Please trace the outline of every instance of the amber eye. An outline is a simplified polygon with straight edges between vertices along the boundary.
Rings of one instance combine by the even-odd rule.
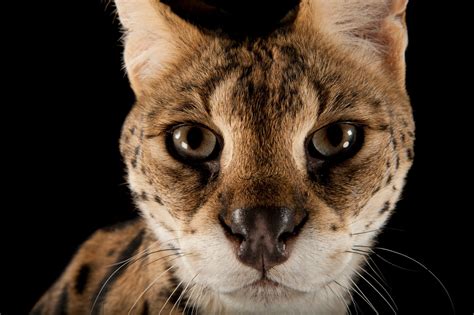
[[[186,125],[185,126],[181,126],[174,129],[170,132],[170,138],[168,141],[169,145],[174,154],[183,159],[190,161],[204,161],[212,157],[212,156],[216,151],[218,144],[217,138],[215,134],[206,128],[198,126]]]
[[[309,146],[308,148],[309,152],[313,157],[326,159],[335,158],[348,158],[357,152],[361,146],[363,135],[362,129],[354,124],[348,123],[335,123],[320,129],[313,134],[309,142]]]

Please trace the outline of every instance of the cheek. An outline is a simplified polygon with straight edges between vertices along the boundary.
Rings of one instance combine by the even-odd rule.
[[[396,174],[394,175],[389,175],[393,177],[392,183],[380,189],[374,194],[373,194],[369,200],[359,212],[351,218],[350,232],[356,235],[362,235],[358,239],[368,238],[369,239],[374,237],[373,233],[362,233],[369,231],[376,230],[382,227],[391,214],[398,200],[399,200],[404,182],[404,174]]]
[[[320,230],[310,227],[300,235],[295,244],[291,255],[288,261],[284,264],[275,268],[271,274],[276,280],[280,280],[291,287],[307,292],[316,290],[327,284],[338,276],[345,268],[350,260],[350,256],[345,251],[351,248],[351,239],[349,234],[342,230],[337,232]]]

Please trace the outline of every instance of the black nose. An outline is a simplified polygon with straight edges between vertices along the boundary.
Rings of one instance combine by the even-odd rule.
[[[227,237],[237,245],[237,257],[243,263],[260,271],[266,271],[274,266],[282,263],[288,259],[290,251],[288,244],[289,240],[296,237],[307,219],[307,212],[303,210],[294,210],[282,207],[258,207],[254,208],[240,208],[230,212],[219,214],[220,221],[226,232]]]

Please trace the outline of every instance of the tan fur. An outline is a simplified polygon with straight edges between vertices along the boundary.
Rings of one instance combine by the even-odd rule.
[[[105,301],[98,303],[105,314],[126,314],[134,306],[132,313],[138,314],[148,308],[149,313],[157,314],[178,286],[184,300],[166,304],[164,314],[184,312],[185,305],[204,314],[278,313],[283,314],[339,314],[345,312],[356,271],[363,267],[363,257],[349,252],[355,245],[371,245],[377,233],[361,233],[382,228],[398,200],[413,157],[414,126],[408,97],[404,85],[405,75],[404,52],[406,45],[405,0],[369,0],[303,1],[293,26],[276,30],[269,37],[236,41],[230,38],[202,31],[174,15],[166,5],[149,0],[115,0],[125,31],[125,63],[137,100],[124,125],[121,141],[121,150],[127,166],[129,184],[144,220],[113,231],[99,231],[84,244],[62,276],[38,304],[36,310],[48,314],[57,310],[66,287],[68,300],[67,309],[70,314],[82,314],[90,311],[106,275],[120,266],[119,254],[107,255],[108,250],[124,251],[131,248],[133,238],[143,233],[143,239],[130,255],[137,255],[137,262],[125,266],[106,291]],[[218,221],[219,212],[223,208],[254,207],[264,205],[309,208],[309,220],[292,245],[292,252],[287,261],[270,269],[266,277],[281,284],[265,290],[250,285],[261,277],[259,272],[239,262]],[[353,157],[329,168],[325,184],[311,177],[305,146],[306,138],[320,128],[339,121],[354,121],[364,126],[365,138],[361,150]],[[189,120],[203,125],[222,137],[224,144],[219,163],[210,165],[206,172],[200,172],[174,159],[167,151],[165,139],[170,126]],[[74,289],[78,273],[83,264],[92,267],[85,291],[79,295]],[[163,279],[153,282],[164,272]]]

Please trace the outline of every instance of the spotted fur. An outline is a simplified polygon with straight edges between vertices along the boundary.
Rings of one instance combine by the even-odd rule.
[[[36,305],[33,314],[122,314],[215,313],[345,314],[356,272],[364,267],[363,256],[351,252],[354,245],[371,246],[395,207],[413,159],[414,125],[409,101],[404,84],[406,33],[404,18],[406,0],[337,1],[305,0],[292,13],[293,17],[264,34],[237,37],[185,21],[165,3],[148,0],[115,0],[125,33],[125,63],[137,100],[123,127],[121,146],[134,199],[143,216],[140,220],[96,232],[80,249],[61,277]],[[298,207],[308,212],[308,219],[295,240],[288,260],[270,269],[266,276],[279,285],[266,287],[251,285],[261,277],[259,272],[239,262],[219,222],[221,210],[257,206]],[[314,163],[307,158],[305,143],[312,132],[331,123],[353,121],[364,128],[364,142],[359,152],[348,160],[331,163]],[[191,122],[206,126],[217,134],[223,144],[219,159],[199,164],[186,164],[178,161],[168,152],[166,136],[172,126],[183,122]]]

